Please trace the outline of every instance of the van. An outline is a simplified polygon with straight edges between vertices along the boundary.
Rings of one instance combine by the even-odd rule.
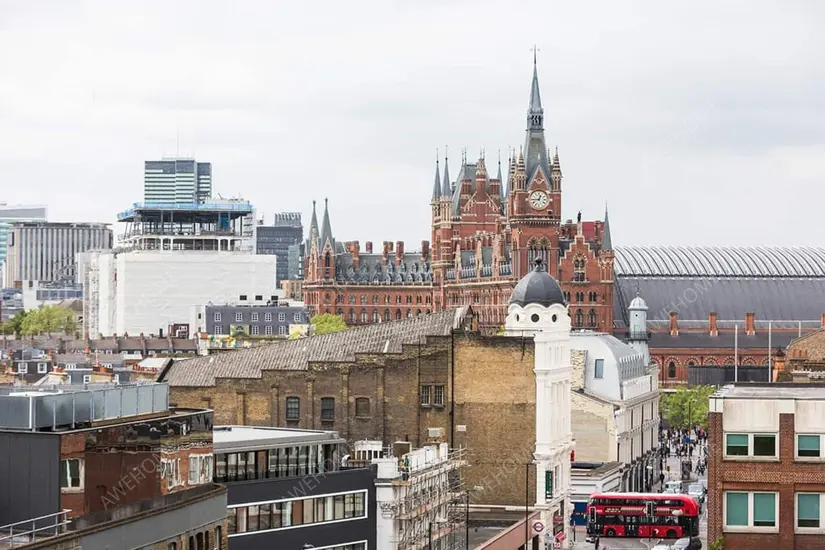
[[[665,484],[663,493],[678,494],[682,492],[682,481],[669,481],[665,483]]]

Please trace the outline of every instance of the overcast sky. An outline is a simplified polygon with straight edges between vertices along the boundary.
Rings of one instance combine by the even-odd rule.
[[[338,240],[405,240],[409,250],[430,237],[430,198],[436,150],[449,145],[451,173],[456,176],[462,146],[473,160],[484,147],[490,168],[497,152],[522,144],[532,67],[531,47],[536,43],[548,146],[558,145],[564,174],[563,216],[601,219],[609,202],[614,244],[669,244],[822,245],[822,208],[825,178],[825,4],[814,1],[575,2],[458,0],[245,2],[0,0],[0,202],[48,204],[51,220],[114,221],[117,212],[142,199],[142,161],[180,153],[213,163],[214,189],[224,196],[244,196],[269,218],[277,211],[301,211],[308,227],[312,200],[329,198],[333,233]]]

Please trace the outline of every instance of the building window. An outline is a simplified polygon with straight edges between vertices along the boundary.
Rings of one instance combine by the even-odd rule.
[[[399,294],[398,296],[397,294],[395,302],[397,304],[401,304],[402,302],[402,298]]]
[[[595,310],[591,309],[588,314],[588,322],[590,327],[595,327],[597,324],[597,318]]]
[[[373,316],[372,320],[375,324],[376,323],[380,322],[380,315],[378,311],[376,310],[373,311]]]
[[[356,398],[355,403],[355,415],[358,417],[368,417],[370,414],[370,402],[368,398]]]
[[[243,314],[242,312],[239,312],[235,313],[235,322],[243,322]]]
[[[28,372],[28,364],[26,363],[18,363],[18,365],[17,370],[19,374],[27,374]]]
[[[797,441],[796,458],[821,458],[823,455],[821,447],[822,439],[821,435],[797,434]]]
[[[762,530],[777,531],[778,502],[777,493],[771,492],[724,492],[724,530],[729,531]]]
[[[362,311],[360,314],[361,323],[367,323],[368,318],[367,313],[366,311]]]
[[[355,303],[355,296],[353,295],[349,295],[348,298],[348,303],[352,305],[356,304]]]
[[[725,457],[777,458],[777,434],[747,434],[725,433]]]
[[[215,325],[213,331],[215,335],[222,335],[223,333],[223,327],[220,325]]]
[[[258,319],[259,315],[257,312],[253,312],[252,314],[251,312],[251,322],[258,322]]]
[[[167,550],[177,550],[177,543],[175,542],[169,542],[167,545]]]
[[[431,406],[431,394],[429,385],[422,385],[420,388],[420,406]]]
[[[240,301],[246,301],[247,299],[247,295],[240,295],[239,298]]]
[[[256,336],[259,335],[259,327],[256,325],[254,325],[250,327],[250,332],[252,336]]]
[[[286,397],[286,420],[291,421],[298,421],[300,418],[300,397]]]
[[[819,531],[823,524],[821,500],[823,493],[796,493],[796,516],[795,527],[797,531],[806,532],[806,530],[814,530]]]
[[[48,371],[48,367],[47,363],[38,363],[37,366],[37,371],[39,374],[43,374],[47,372]]]
[[[583,282],[586,280],[585,273],[585,262],[584,258],[579,257],[574,260],[574,282]]]
[[[230,537],[235,534],[266,530],[273,530],[320,523],[358,519],[366,517],[366,490],[353,493],[331,495],[267,502],[254,505],[245,505],[229,508],[228,517],[229,533]],[[327,550],[365,550],[366,543],[357,543],[331,547]]]
[[[329,397],[321,398],[321,421],[334,421],[335,417],[334,402],[334,398]]]
[[[60,471],[60,477],[61,489],[83,489],[84,467],[83,459],[75,458],[61,460]]]
[[[214,322],[221,322],[222,320],[222,315],[220,312],[216,312],[215,314],[214,312]]]
[[[584,317],[583,313],[581,309],[580,309],[576,311],[575,318],[575,324],[578,328],[579,327],[583,326],[584,321]]]
[[[266,325],[265,328],[265,335],[272,335],[273,333],[273,327],[270,325]]]
[[[596,359],[595,364],[594,375],[596,379],[603,379],[604,375],[604,359]]]
[[[272,314],[271,312],[267,312],[264,316],[264,321],[267,322],[271,322],[272,320]]]
[[[212,481],[213,475],[213,455],[201,455],[193,454],[189,456],[189,464],[188,481],[189,485],[194,485],[208,483]]]
[[[91,383],[91,375],[83,375],[83,382],[84,384],[88,384]]]
[[[177,486],[182,485],[181,476],[180,459],[171,458],[173,459],[161,459],[161,478],[166,477],[167,488],[171,489]]]
[[[444,407],[444,385],[434,385],[433,388],[433,405],[439,407]]]
[[[402,313],[400,309],[396,311],[396,320],[401,320],[402,318]]]
[[[113,383],[118,384],[120,383],[120,374],[114,374],[112,379]]]
[[[384,313],[384,321],[388,321],[387,322],[391,320],[391,314],[389,310],[385,310]]]
[[[69,363],[65,364],[65,369],[68,370],[75,370],[76,368],[76,364],[74,363]]]
[[[286,314],[282,312],[281,311],[278,315],[278,321],[281,322],[285,322],[286,320]]]
[[[255,295],[255,300],[258,301],[263,301],[263,296],[261,295]]]
[[[672,360],[668,365],[668,377],[671,378],[675,378],[676,376],[676,369],[675,364]]]
[[[300,323],[302,322],[301,313],[299,312],[297,312],[293,314],[293,322],[296,323]]]
[[[285,326],[281,325],[278,327],[278,331],[279,335],[283,335],[282,336],[287,334],[287,327]]]
[[[368,301],[368,299],[366,295],[361,295],[360,298],[360,304],[362,305],[366,305]]]

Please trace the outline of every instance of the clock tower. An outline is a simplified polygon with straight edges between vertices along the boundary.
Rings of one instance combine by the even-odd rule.
[[[559,245],[559,224],[561,216],[561,174],[557,153],[552,159],[546,144],[544,132],[544,111],[541,101],[535,56],[534,68],[527,114],[525,143],[515,161],[511,163],[511,175],[509,185],[509,216],[513,237],[512,247],[515,277],[522,277],[534,268],[536,259],[541,259],[551,275],[558,277]]]

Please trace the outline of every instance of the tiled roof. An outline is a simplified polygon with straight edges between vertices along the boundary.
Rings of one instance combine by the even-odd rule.
[[[280,341],[262,347],[223,352],[215,355],[175,361],[161,381],[167,381],[172,387],[213,386],[216,378],[260,378],[262,370],[305,370],[310,361],[353,361],[356,353],[398,353],[402,351],[402,344],[415,344],[427,336],[449,335],[452,328],[457,327],[462,323],[468,311],[467,307],[459,309],[419,316],[411,319],[354,327],[346,331],[296,340]]]

